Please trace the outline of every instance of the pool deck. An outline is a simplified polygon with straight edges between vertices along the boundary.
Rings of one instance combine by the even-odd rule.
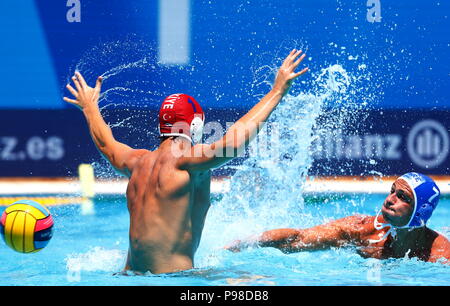
[[[57,196],[74,197],[81,196],[81,192],[80,181],[76,178],[0,178],[0,197],[4,196],[37,195],[43,196],[50,195]],[[388,193],[395,177],[317,177],[313,178],[308,178],[304,186],[303,193],[352,193],[383,194]],[[93,187],[95,194],[125,194],[128,180],[124,179],[117,180],[97,180]],[[212,193],[223,193],[229,191],[230,187],[230,180],[226,177],[216,177],[212,179],[211,190]],[[442,194],[450,194],[450,176],[433,176],[439,187]]]

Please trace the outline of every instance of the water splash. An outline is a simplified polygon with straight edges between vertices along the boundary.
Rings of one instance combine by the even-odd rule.
[[[119,65],[110,69],[102,74],[103,79],[105,80],[122,72],[127,69],[140,68],[145,66],[148,64],[148,60],[146,57],[144,58],[130,63]],[[156,69],[156,66],[152,65],[152,69]]]
[[[358,133],[366,115],[365,109],[373,101],[375,96],[370,85],[371,75],[367,68],[364,55],[352,56],[344,64],[330,64],[326,69],[319,69],[308,78],[299,80],[291,90],[291,94],[284,99],[270,117],[267,127],[250,146],[249,152],[259,152],[261,143],[267,143],[270,154],[258,154],[245,160],[231,179],[231,189],[218,204],[212,207],[206,221],[202,244],[208,248],[201,248],[199,258],[203,258],[205,264],[211,261],[211,248],[221,248],[231,240],[272,228],[289,227],[306,227],[314,225],[321,220],[303,212],[304,199],[302,191],[317,150],[323,149],[318,141],[326,137],[338,138],[340,134],[349,132]],[[134,50],[125,58],[111,56],[111,51],[123,48],[123,44],[113,45],[112,49],[104,53],[105,57],[115,59],[104,71],[103,75],[108,78],[109,89],[102,95],[101,110],[107,121],[114,114],[108,110],[116,103],[114,97],[119,96],[122,109],[131,109],[145,105],[147,109],[153,104],[160,103],[146,96],[155,97],[158,93],[145,91],[141,85],[145,83],[154,88],[159,86],[170,92],[170,85],[163,82],[157,86],[152,82],[160,82],[162,73],[169,73],[159,66],[156,71],[148,46],[140,49],[135,46],[124,46],[129,50]],[[257,100],[271,85],[277,67],[255,63],[253,67],[253,82],[251,86]],[[148,130],[133,126],[129,119],[117,118],[109,121],[115,129],[124,128],[130,138],[147,137]],[[94,163],[96,173],[109,178],[114,177],[114,173],[104,160]],[[153,74],[152,80],[145,78],[139,79],[139,73],[148,74]],[[147,116],[144,110],[138,110],[130,116]],[[195,72],[195,68],[183,67],[185,75]],[[269,139],[278,134],[278,141],[272,144]],[[89,72],[86,66],[81,64],[76,67]],[[90,56],[84,61],[90,61]]]
[[[89,272],[96,271],[111,272],[115,272],[119,271],[124,267],[124,263],[126,259],[126,252],[121,250],[113,249],[109,250],[99,247],[94,247],[85,253],[70,254],[65,258],[66,263],[66,267],[68,271],[82,271]]]
[[[312,143],[323,133],[336,133],[336,126],[341,128],[350,122],[349,115],[355,121],[361,119],[354,115],[365,107],[352,95],[360,84],[357,77],[346,71],[343,66],[335,64],[328,67],[313,75],[313,86],[305,92],[286,96],[269,119],[268,126],[275,125],[280,137],[272,145],[277,149],[267,156],[255,155],[245,160],[231,179],[230,190],[217,205],[212,206],[206,220],[202,245],[208,245],[208,250],[221,248],[235,239],[240,239],[269,229],[290,227],[303,228],[315,225],[321,219],[304,213],[303,188],[313,161]],[[249,151],[257,151],[260,144],[274,132],[272,127],[260,133],[250,146]],[[199,256],[201,262],[207,265],[214,261],[215,256],[221,257],[221,253],[205,255],[201,249]],[[335,112],[337,108],[340,116],[332,116],[325,120],[318,120],[325,112]],[[268,78],[258,76],[259,83],[266,85]],[[266,68],[259,70],[267,73]]]

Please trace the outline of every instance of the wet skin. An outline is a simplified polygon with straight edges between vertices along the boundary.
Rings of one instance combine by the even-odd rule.
[[[413,192],[408,184],[402,179],[398,179],[392,185],[390,193],[385,200],[381,209],[382,217],[391,224],[398,227],[406,225],[409,221],[414,210],[414,196]]]
[[[130,229],[129,234],[130,246],[126,269],[136,272],[142,272],[163,273],[192,269],[194,256],[200,241],[206,215],[210,206],[210,185],[211,175],[210,171],[195,171],[191,172],[177,168],[178,159],[171,154],[171,146],[177,145],[173,141],[184,141],[168,139],[161,144],[160,148],[152,152],[148,151],[142,155],[136,163],[127,188],[127,200],[130,217]],[[185,146],[191,146],[187,142]]]
[[[389,227],[378,230],[374,227],[375,216],[355,215],[336,220],[329,223],[306,229],[277,229],[264,232],[262,234],[250,237],[244,240],[237,240],[225,248],[231,251],[236,252],[248,247],[275,247],[287,253],[327,249],[331,247],[356,247],[357,251],[361,256],[382,259],[391,258],[416,257],[424,261],[434,262],[441,260],[446,263],[450,263],[450,243],[447,238],[425,226],[412,229],[397,229],[396,239],[389,235],[387,239],[372,244],[369,240],[378,240],[388,231]],[[381,208],[381,214],[378,218],[378,222],[391,224],[398,227],[407,225],[414,210],[414,195],[408,184],[402,179],[398,179],[393,183],[390,194],[386,198]]]
[[[76,71],[72,79],[76,89],[69,84],[65,87],[72,93],[73,98],[64,97],[65,101],[74,105],[83,112],[93,141],[100,152],[118,172],[129,178],[127,193],[127,201],[130,214],[130,230],[129,234],[130,246],[125,270],[131,270],[135,272],[169,273],[193,268],[193,258],[201,237],[205,218],[210,205],[210,170],[219,167],[236,157],[237,153],[245,150],[289,90],[294,80],[308,71],[308,68],[295,72],[306,55],[300,50],[293,49],[283,62],[277,73],[272,89],[238,121],[230,127],[223,137],[214,143],[193,145],[183,137],[170,137],[164,140],[157,150],[134,149],[115,139],[110,128],[103,119],[98,105],[103,79],[99,77],[94,88],[88,86],[82,75]]]

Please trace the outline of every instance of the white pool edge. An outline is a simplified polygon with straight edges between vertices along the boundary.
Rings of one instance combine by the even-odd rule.
[[[385,178],[381,180],[350,178],[338,178],[332,179],[329,178],[325,179],[319,179],[307,180],[304,185],[303,193],[350,193],[373,194],[383,194],[388,193],[394,179],[389,178]],[[44,195],[48,194],[57,195],[79,195],[81,190],[79,179],[41,180],[22,180],[14,179],[10,181],[3,179],[0,182],[0,196],[9,195]],[[125,194],[128,182],[127,180],[95,181],[94,188],[95,193],[99,195],[106,194]],[[231,182],[229,178],[214,178],[211,184],[211,193],[225,193],[229,191]],[[445,177],[436,180],[442,194],[450,194],[450,177]]]

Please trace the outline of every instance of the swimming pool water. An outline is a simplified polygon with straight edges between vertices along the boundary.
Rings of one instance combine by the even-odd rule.
[[[275,216],[271,222],[259,219],[258,211],[253,217],[237,218],[222,218],[227,209],[222,205],[220,196],[215,196],[205,227],[201,243],[195,258],[196,268],[188,271],[162,275],[130,276],[116,275],[124,266],[128,244],[128,229],[129,221],[125,198],[121,196],[103,196],[95,199],[95,215],[82,215],[80,206],[72,205],[49,208],[55,219],[54,236],[47,247],[37,254],[22,254],[12,251],[1,241],[0,246],[0,285],[187,285],[450,285],[450,266],[434,263],[427,263],[412,259],[375,260],[362,258],[352,249],[334,249],[322,251],[285,254],[274,248],[249,249],[240,253],[233,253],[223,250],[223,246],[237,238],[242,238],[260,231],[283,226],[304,228],[355,213],[374,214],[384,199],[384,195],[351,195],[334,194],[323,196],[307,196],[296,224],[277,223],[281,218]],[[448,224],[450,213],[450,198],[443,197],[428,226],[450,237],[450,228]]]

